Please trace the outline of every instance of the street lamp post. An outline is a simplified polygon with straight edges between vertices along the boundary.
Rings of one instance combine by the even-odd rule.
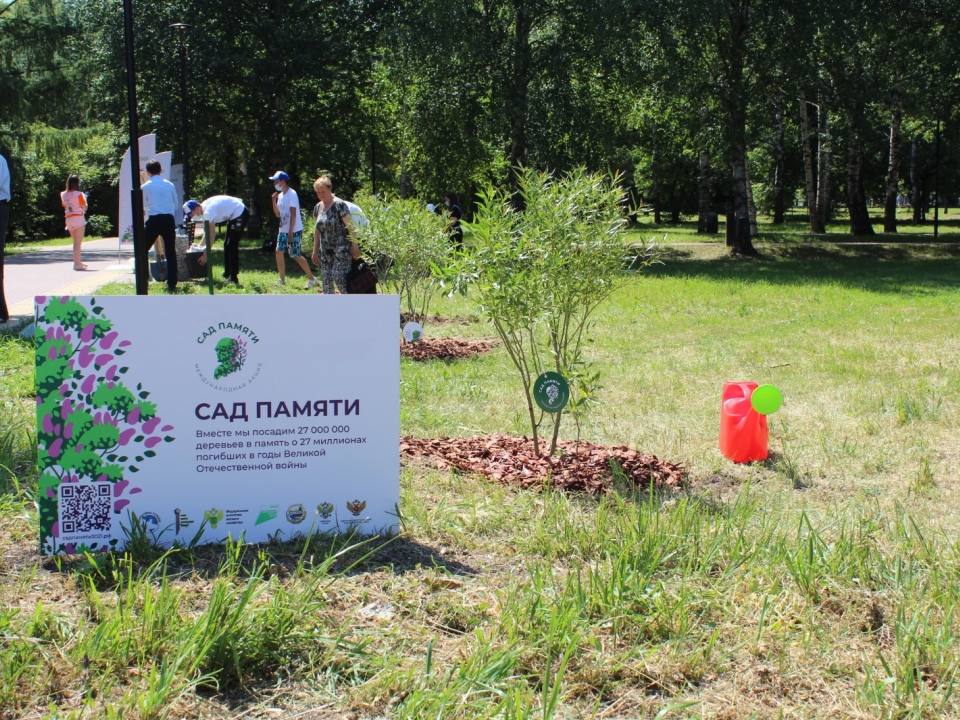
[[[182,149],[183,185],[184,201],[190,198],[190,183],[188,141],[187,106],[186,61],[185,36],[187,31],[191,26],[185,23],[174,23],[170,27],[178,30],[179,60],[180,70],[181,109],[182,129]]]
[[[143,199],[141,190],[139,136],[136,93],[136,78],[134,57],[132,0],[123,0],[128,102],[132,185],[131,198],[136,290],[137,295],[148,295],[148,260],[144,234],[143,207]]]

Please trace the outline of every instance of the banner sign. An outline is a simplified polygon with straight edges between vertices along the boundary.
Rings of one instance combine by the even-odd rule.
[[[304,296],[37,297],[36,360],[40,538],[42,555],[73,554],[123,548],[134,513],[161,546],[224,541],[228,535],[254,543],[321,532],[395,533],[399,495],[399,346],[397,340],[398,297],[389,295]]]
[[[132,184],[131,186],[130,148],[127,148],[121,162],[119,186],[118,234],[120,243],[133,242],[133,215],[131,201]],[[144,179],[146,163],[156,155],[156,137],[154,133],[140,137],[138,142],[140,155],[139,166],[142,181]]]

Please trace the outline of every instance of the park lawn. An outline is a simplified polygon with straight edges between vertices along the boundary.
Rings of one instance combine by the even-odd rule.
[[[827,227],[827,234],[818,236],[810,234],[808,217],[805,211],[795,208],[787,211],[784,225],[773,225],[771,216],[758,216],[759,243],[879,242],[887,243],[924,242],[960,242],[960,209],[954,207],[951,212],[941,211],[939,227],[939,237],[935,238],[932,214],[928,216],[927,221],[914,225],[912,221],[912,210],[905,209],[898,211],[898,234],[883,234],[883,209],[873,208],[869,210],[876,236],[870,237],[855,237],[849,234],[849,220],[841,210]],[[721,214],[719,221],[719,231],[717,235],[697,235],[697,216],[681,216],[681,222],[677,224],[669,222],[669,213],[664,213],[660,224],[653,223],[653,215],[639,215],[636,222],[627,231],[628,242],[640,242],[651,237],[662,243],[685,243],[696,242],[724,244],[725,240],[725,217]]]
[[[49,247],[72,246],[73,241],[71,237],[67,237],[25,242],[7,243],[4,249],[4,255],[15,255],[33,252],[39,249]],[[84,236],[83,242],[103,239],[97,235]]]
[[[586,440],[629,445],[687,465],[690,487],[667,497],[622,490],[600,499],[504,489],[469,475],[439,471],[426,461],[403,464],[401,536],[385,546],[347,549],[328,539],[270,546],[184,549],[151,566],[160,554],[139,538],[129,556],[93,567],[87,560],[41,561],[36,548],[30,416],[32,347],[16,337],[0,339],[0,545],[0,717],[199,717],[272,717],[521,718],[530,717],[893,718],[960,717],[955,691],[960,667],[960,520],[953,511],[960,499],[960,246],[873,247],[762,242],[763,260],[733,259],[718,243],[666,248],[660,265],[628,280],[599,313],[589,353],[602,373],[602,401],[582,430]],[[522,397],[506,354],[497,347],[488,355],[458,362],[401,363],[401,429],[404,434],[431,436],[524,432]],[[786,404],[771,420],[772,457],[764,463],[735,467],[716,450],[721,385],[733,379],[772,382],[782,389]],[[427,334],[490,337],[494,333],[468,298],[438,300],[435,309],[446,321],[427,325]],[[303,292],[299,269],[285,288],[269,286],[271,258],[243,256],[245,292]]]

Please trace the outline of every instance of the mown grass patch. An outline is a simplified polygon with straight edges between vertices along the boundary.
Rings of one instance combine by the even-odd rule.
[[[36,555],[30,416],[18,401],[33,355],[18,344],[5,354],[3,429],[18,411],[23,422],[0,449],[4,492],[0,508],[0,717],[212,717],[261,716],[421,718],[662,717],[935,718],[960,716],[956,695],[960,538],[958,522],[960,359],[960,257],[946,249],[912,247],[897,253],[835,247],[811,254],[768,244],[762,261],[730,260],[719,247],[685,248],[648,274],[631,280],[602,310],[588,350],[602,369],[602,403],[583,429],[592,442],[628,444],[688,464],[692,485],[673,495],[622,492],[592,499],[547,492],[517,492],[415,461],[402,469],[402,535],[384,547],[329,541],[186,549],[166,556],[141,541],[130,559],[52,563]],[[401,363],[402,433],[423,435],[523,432],[523,402],[502,347],[464,362]],[[772,458],[751,466],[733,466],[716,451],[720,388],[725,379],[771,381],[783,390],[786,404],[771,420]],[[441,316],[460,320],[426,326],[434,334],[490,337],[469,299],[449,298],[436,307]]]

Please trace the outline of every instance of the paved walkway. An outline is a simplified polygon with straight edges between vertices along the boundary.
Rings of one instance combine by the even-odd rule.
[[[120,256],[121,269],[117,269],[118,261],[118,238],[108,238],[83,243],[81,257],[90,268],[86,271],[73,271],[72,246],[43,247],[28,253],[4,257],[4,288],[10,319],[6,325],[0,323],[0,328],[7,326],[17,327],[24,319],[32,319],[34,312],[34,296],[42,295],[90,294],[100,287],[111,282],[133,280],[132,242],[124,244]]]

